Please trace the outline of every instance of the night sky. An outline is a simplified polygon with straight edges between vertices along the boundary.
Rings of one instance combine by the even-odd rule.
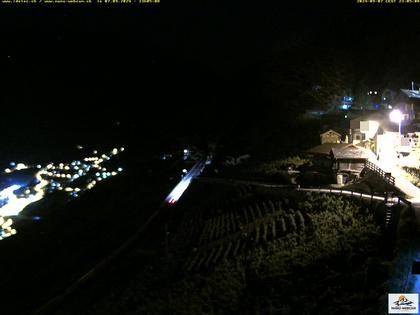
[[[2,43],[0,50],[0,62],[3,85],[0,99],[3,119],[0,128],[3,140],[17,146],[25,142],[55,143],[58,138],[75,143],[74,135],[83,136],[85,142],[111,142],[121,138],[139,141],[151,141],[155,138],[170,138],[179,135],[224,135],[237,126],[241,128],[262,124],[266,117],[287,116],[289,95],[283,85],[277,86],[277,74],[287,73],[286,68],[310,68],[320,60],[328,64],[334,63],[336,58],[346,64],[350,85],[362,81],[368,86],[387,86],[398,88],[416,79],[420,69],[416,64],[420,33],[416,21],[419,12],[417,8],[359,6],[352,4],[340,7],[325,3],[306,5],[239,4],[235,2],[220,5],[210,1],[192,5],[182,2],[170,5],[164,2],[156,5],[141,5],[128,8],[113,6],[98,8],[65,7],[45,8],[36,7],[2,8],[0,23]],[[309,88],[303,79],[302,89]],[[304,110],[307,104],[302,104],[300,110]]]

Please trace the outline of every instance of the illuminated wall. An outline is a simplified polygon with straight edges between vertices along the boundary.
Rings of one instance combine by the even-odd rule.
[[[365,134],[365,139],[374,138],[375,135],[379,127],[379,123],[376,121],[370,120],[366,120],[368,121],[361,121],[360,124],[360,132]]]

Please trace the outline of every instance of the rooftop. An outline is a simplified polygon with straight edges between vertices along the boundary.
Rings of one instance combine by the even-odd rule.
[[[326,143],[314,147],[307,150],[306,152],[310,154],[327,155],[332,155],[336,159],[364,159],[375,158],[374,153],[368,149],[351,144],[347,143]]]

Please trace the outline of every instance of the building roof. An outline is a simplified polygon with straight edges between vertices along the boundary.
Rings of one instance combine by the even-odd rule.
[[[401,90],[404,94],[410,98],[420,98],[420,90],[401,89]]]
[[[355,129],[359,129],[360,127],[360,122],[363,121],[367,121],[372,120],[377,121],[381,124],[386,121],[387,116],[386,115],[384,112],[380,111],[375,111],[375,112],[362,115],[354,118],[350,120],[350,128]]]
[[[309,149],[305,152],[313,154],[329,155],[331,151],[332,148],[343,148],[349,145],[348,143],[326,143],[319,145]]]
[[[350,128],[353,129],[359,129],[360,127],[360,122],[363,121],[368,121],[370,120],[377,121],[379,124],[378,134],[384,131],[398,131],[398,124],[395,123],[390,121],[389,116],[390,110],[381,110],[383,111],[379,111],[372,113],[360,116],[355,118],[350,121]]]
[[[320,134],[320,136],[330,133],[332,133],[340,137],[341,137],[341,134],[331,129],[328,130]]]
[[[312,154],[331,156],[336,159],[367,159],[375,157],[374,153],[368,149],[351,144],[345,143],[325,143],[312,148],[311,148],[306,151],[307,153]]]
[[[332,148],[332,153],[334,158],[337,159],[365,159],[374,158],[375,156],[373,152],[368,149],[362,147],[356,146],[352,144],[348,146],[343,148]]]

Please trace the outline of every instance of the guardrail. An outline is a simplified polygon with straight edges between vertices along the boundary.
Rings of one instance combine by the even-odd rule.
[[[388,173],[383,170],[375,164],[369,161],[366,161],[365,163],[365,167],[372,171],[373,171],[383,178],[385,181],[394,186],[395,186],[395,177],[390,174],[392,173]]]
[[[356,198],[371,200],[382,201],[385,203],[400,204],[404,204],[411,207],[411,202],[404,198],[399,196],[395,196],[391,193],[385,193],[382,195],[368,194],[341,188],[337,188],[307,187],[302,187],[299,185],[281,184],[269,183],[254,181],[248,181],[239,179],[225,178],[221,178],[201,177],[200,180],[219,181],[232,183],[236,183],[254,185],[258,186],[271,188],[290,189],[294,189],[298,191],[314,192],[323,193],[329,193],[348,196]]]
[[[366,194],[354,191],[341,189],[327,188],[297,188],[298,191],[318,192],[321,193],[331,193],[335,194],[344,195],[366,199],[382,201],[387,202],[391,202],[394,204],[400,204],[402,203],[408,206],[411,206],[411,202],[404,198],[397,196],[391,196],[387,194],[383,196],[380,196],[372,194]]]

